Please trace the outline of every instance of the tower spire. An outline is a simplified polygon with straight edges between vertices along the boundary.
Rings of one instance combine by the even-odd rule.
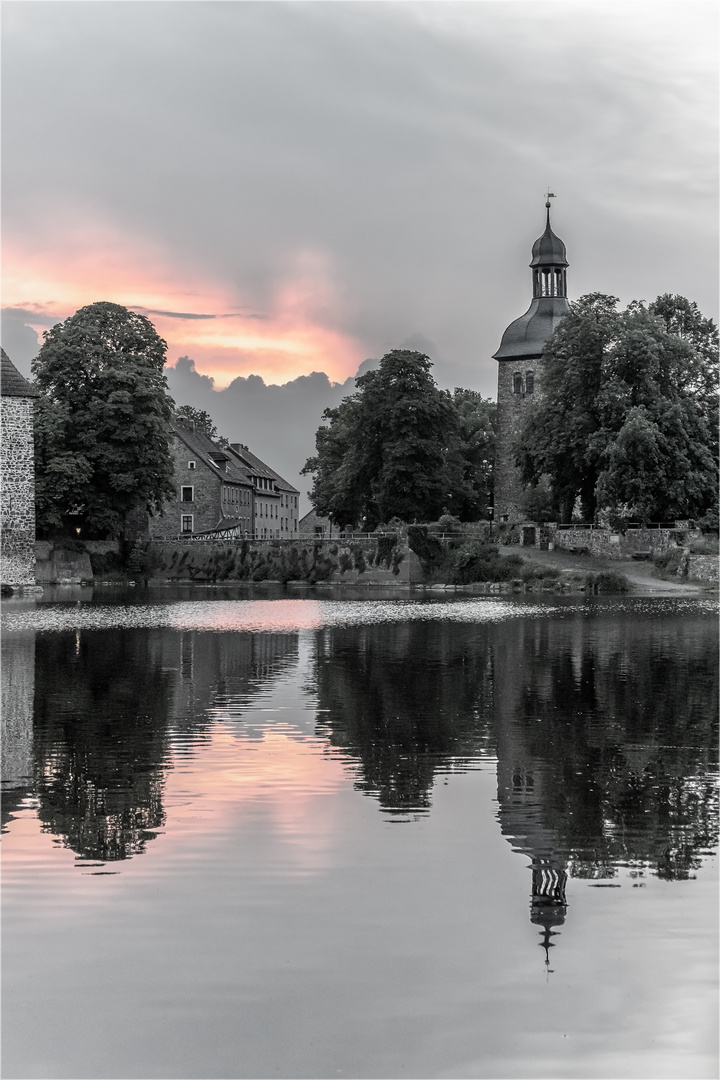
[[[545,195],[546,200],[545,205],[547,211],[546,218],[546,228],[549,229],[550,227],[550,210],[551,206],[550,199],[556,197],[554,193],[550,192],[549,187]]]

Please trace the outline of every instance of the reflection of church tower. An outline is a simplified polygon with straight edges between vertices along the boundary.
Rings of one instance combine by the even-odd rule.
[[[542,929],[540,943],[545,950],[547,968],[552,939],[564,922],[567,911],[566,892],[567,875],[566,862],[555,830],[547,825],[545,813],[552,776],[547,762],[534,754],[528,746],[518,721],[523,711],[523,694],[526,683],[517,673],[518,658],[530,655],[546,627],[539,623],[517,624],[513,627],[514,635],[501,647],[496,648],[494,659],[494,721],[497,753],[498,817],[502,834],[508,839],[514,850],[530,859],[531,877],[530,921]]]
[[[531,264],[533,288],[533,299],[528,311],[505,329],[499,349],[493,356],[498,361],[497,428],[495,471],[494,517],[496,521],[520,520],[523,489],[518,470],[513,461],[513,445],[519,432],[526,408],[540,388],[542,383],[541,356],[544,345],[569,309],[566,276],[567,263],[565,245],[552,231],[550,224],[550,202],[548,197],[546,230],[533,246]]]

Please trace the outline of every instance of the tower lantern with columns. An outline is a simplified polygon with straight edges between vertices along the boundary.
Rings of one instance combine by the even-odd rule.
[[[520,520],[523,516],[522,507],[524,486],[514,460],[513,448],[520,431],[526,408],[542,385],[541,355],[545,344],[569,309],[566,278],[567,262],[565,245],[553,232],[550,223],[550,199],[555,196],[548,192],[546,200],[546,229],[532,247],[532,302],[527,312],[508,326],[503,335],[500,346],[494,357],[498,362],[497,427],[494,492],[494,518],[496,522]]]

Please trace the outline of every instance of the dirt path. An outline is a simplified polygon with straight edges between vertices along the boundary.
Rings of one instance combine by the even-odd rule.
[[[516,546],[501,546],[500,550],[503,555],[520,554],[530,561],[556,567],[561,570],[596,571],[607,569],[615,570],[625,575],[632,584],[636,594],[643,595],[671,596],[678,595],[697,595],[708,591],[708,587],[705,583],[667,580],[655,576],[655,569],[651,561],[613,560],[598,558],[587,555],[578,555],[563,551],[545,551],[535,548],[523,548]]]

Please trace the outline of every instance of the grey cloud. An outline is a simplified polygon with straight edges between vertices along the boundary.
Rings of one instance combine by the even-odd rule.
[[[5,308],[1,312],[0,327],[0,335],[2,346],[19,371],[28,379],[31,375],[31,362],[39,352],[40,342],[37,332],[30,326],[26,324],[26,319],[29,313],[21,309]],[[33,316],[33,322],[38,320]]]
[[[320,294],[308,298],[308,314],[360,340],[364,352],[375,355],[417,335],[434,343],[437,381],[493,393],[497,371],[491,357],[507,324],[529,304],[529,249],[543,226],[542,194],[549,182],[557,193],[553,224],[568,245],[570,293],[604,290],[628,299],[676,290],[696,299],[706,314],[717,316],[716,87],[713,16],[708,4],[667,5],[572,3],[235,3],[169,4],[10,4],[5,12],[5,211],[9,227],[36,243],[68,214],[88,205],[132,236],[145,235],[170,253],[176,266],[229,285],[251,310],[269,311],[277,287],[292,277],[305,251],[324,256],[337,296],[328,311]]]
[[[354,377],[342,383],[332,383],[324,372],[316,372],[295,379],[283,385],[266,384],[260,376],[237,377],[225,390],[215,391],[212,379],[197,372],[192,358],[182,357],[175,366],[166,368],[170,393],[178,405],[189,404],[209,412],[220,433],[232,441],[243,442],[301,491],[302,513],[309,509],[306,493],[311,485],[311,478],[300,476],[300,470],[308,457],[315,453],[314,437],[325,408],[334,407],[355,389]],[[362,374],[377,364],[378,360],[365,360],[357,373]]]

